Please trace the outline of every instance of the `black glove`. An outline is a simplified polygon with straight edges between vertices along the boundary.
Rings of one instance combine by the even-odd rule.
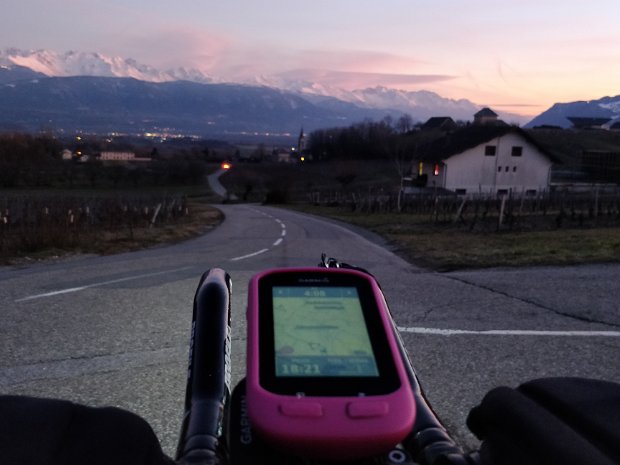
[[[478,407],[472,409],[467,420],[468,427],[483,441],[480,451],[482,465],[527,465],[531,464],[550,465],[607,465],[620,464],[620,385],[610,382],[577,378],[550,378],[530,381],[515,390],[507,387],[499,387],[489,392]]]
[[[0,396],[0,463],[15,465],[168,465],[175,463],[163,453],[158,440],[149,424],[142,418],[132,413],[116,408],[93,408],[75,404],[68,401],[16,396]]]

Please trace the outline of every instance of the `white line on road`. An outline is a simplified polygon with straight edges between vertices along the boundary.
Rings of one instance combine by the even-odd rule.
[[[271,219],[272,219],[280,225],[282,229],[281,233],[281,237],[276,240],[272,245],[272,247],[276,247],[282,243],[283,239],[286,235],[286,226],[282,220],[262,211],[254,209],[250,209],[253,211]],[[259,255],[268,251],[270,249],[266,248],[258,251],[241,256],[230,259],[230,261],[237,261],[253,257]]]
[[[426,334],[447,336],[468,334],[469,335],[476,335],[525,336],[553,336],[576,337],[574,336],[589,337],[597,336],[604,337],[620,337],[620,331],[560,331],[538,330],[469,330],[447,329],[416,327],[397,327],[399,331],[405,333]]]
[[[237,257],[231,259],[231,261],[237,261],[256,256],[266,252],[270,249],[267,248],[265,248],[258,251],[245,255]]]
[[[139,279],[149,277],[182,271],[193,268],[188,266],[180,268],[151,273],[136,275],[128,277],[94,283],[87,285],[71,288],[62,289],[45,293],[32,295],[15,300],[15,302],[21,302],[58,295],[82,291],[83,290],[96,287]]]

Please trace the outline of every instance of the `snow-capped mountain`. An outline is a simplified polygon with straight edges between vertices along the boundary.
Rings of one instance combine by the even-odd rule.
[[[28,129],[45,126],[55,126],[66,129],[88,126],[96,131],[129,121],[132,128],[144,125],[145,129],[159,127],[177,128],[181,131],[226,132],[252,131],[297,133],[302,126],[307,130],[324,127],[349,125],[366,119],[377,120],[390,116],[395,120],[405,113],[410,115],[414,121],[423,122],[434,116],[450,116],[454,119],[468,121],[482,107],[467,100],[446,99],[432,92],[424,91],[411,92],[382,87],[348,90],[325,84],[316,73],[308,72],[306,80],[299,79],[299,71],[291,75],[261,76],[239,82],[207,75],[198,70],[181,68],[162,71],[134,60],[95,53],[75,52],[58,53],[50,50],[26,51],[12,48],[0,52],[0,105],[7,120],[3,123],[6,127]],[[502,119],[511,122],[526,122],[516,115],[501,114]],[[146,109],[140,112],[133,106],[125,106],[128,101],[139,102]],[[141,91],[152,97],[147,106],[142,99]],[[102,114],[114,116],[111,121],[100,122]],[[147,124],[151,115],[157,114],[157,120]],[[189,112],[177,105],[183,101]],[[89,110],[78,118],[84,108]],[[202,108],[193,104],[200,101]],[[243,111],[238,105],[243,102]]]
[[[568,118],[575,117],[609,118],[610,122],[607,125],[611,126],[620,120],[620,95],[613,97],[604,97],[597,100],[562,103],[557,103],[547,110],[539,115],[531,121],[524,127],[533,127],[546,125],[551,126],[556,126],[564,128],[568,128],[573,125]]]
[[[150,66],[139,63],[135,60],[116,57],[111,57],[101,54],[70,51],[65,53],[59,53],[48,50],[27,51],[11,48],[0,51],[0,66],[7,68],[16,66],[29,69],[49,77],[88,76],[105,77],[128,77],[149,82],[166,82],[182,80],[204,83],[214,82],[212,78],[195,69],[179,68],[162,71]]]
[[[274,76],[260,76],[244,81],[231,81],[207,75],[199,70],[182,68],[162,71],[148,65],[142,64],[133,59],[107,56],[99,53],[71,52],[59,53],[48,50],[25,51],[13,48],[0,51],[0,67],[19,67],[33,71],[49,77],[89,76],[100,77],[129,77],[144,81],[157,83],[183,80],[201,83],[228,83],[267,87],[297,94],[316,104],[324,104],[337,105],[334,99],[368,109],[407,113],[415,120],[422,122],[433,116],[450,116],[455,119],[470,120],[475,112],[479,110],[481,106],[464,99],[458,100],[446,99],[433,92],[423,91],[411,92],[381,87],[353,90],[347,90],[322,83],[291,78],[285,74]],[[500,115],[510,121],[524,122],[522,118],[515,115]]]
[[[383,109],[388,109],[410,114],[413,118],[422,122],[433,116],[450,116],[456,120],[471,120],[473,115],[482,107],[466,99],[457,100],[444,98],[433,92],[423,90],[419,91],[405,91],[381,86],[352,90],[348,90],[328,85],[318,82],[290,78],[285,74],[273,77],[262,76],[255,79],[254,84],[287,90],[303,96],[311,101],[320,102],[326,97],[333,98],[364,108]],[[510,121],[525,122],[524,118],[516,115],[501,115]]]

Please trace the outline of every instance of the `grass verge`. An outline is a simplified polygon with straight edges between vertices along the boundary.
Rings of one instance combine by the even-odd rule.
[[[216,227],[224,220],[222,212],[208,203],[214,199],[207,197],[192,197],[187,201],[188,213],[175,222],[155,227],[136,227],[130,231],[126,228],[119,230],[100,230],[89,240],[81,241],[79,246],[73,248],[49,247],[34,252],[24,253],[12,256],[0,256],[0,265],[19,265],[36,261],[53,259],[82,254],[91,254],[108,255],[137,250],[164,244],[175,243],[201,235]]]
[[[563,229],[540,231],[474,233],[450,224],[428,224],[428,215],[420,215],[389,213],[370,215],[343,211],[337,208],[306,205],[286,206],[296,210],[340,220],[373,231],[386,239],[395,246],[398,253],[414,264],[438,271],[478,268],[550,265],[567,265],[608,262],[620,262],[620,228],[601,228]]]
[[[216,227],[222,222],[224,217],[221,211],[211,206],[201,199],[190,199],[188,203],[189,214],[178,222],[152,228],[135,228],[132,235],[125,233],[119,236],[118,233],[108,232],[102,234],[98,240],[94,242],[92,252],[105,255],[146,248],[158,245],[183,241],[203,234]]]

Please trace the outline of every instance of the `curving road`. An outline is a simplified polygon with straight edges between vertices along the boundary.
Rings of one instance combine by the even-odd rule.
[[[620,382],[620,306],[615,294],[620,273],[620,265],[597,265],[577,267],[491,270],[437,274],[414,267],[390,252],[376,237],[356,233],[339,224],[280,209],[259,206],[233,205],[220,207],[227,217],[221,226],[206,235],[180,244],[109,257],[83,257],[20,268],[0,267],[0,392],[65,398],[93,405],[115,405],[137,412],[151,423],[169,454],[173,454],[180,425],[192,299],[201,273],[211,267],[225,268],[233,278],[234,381],[244,375],[245,312],[247,280],[256,272],[271,267],[316,265],[322,252],[369,269],[380,281],[429,399],[450,430],[468,447],[477,443],[465,429],[465,418],[470,408],[480,401],[486,391],[500,384],[515,385],[532,377],[565,375],[596,377]]]

